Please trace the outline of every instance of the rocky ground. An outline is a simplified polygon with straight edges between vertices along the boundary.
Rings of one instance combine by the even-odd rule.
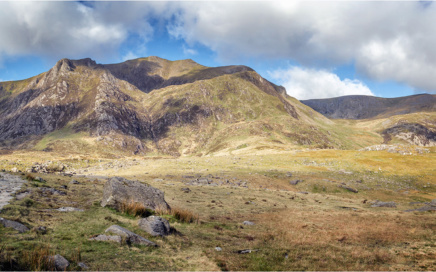
[[[7,173],[0,173],[0,210],[6,205],[14,198],[13,194],[18,191],[21,187],[26,181],[22,179],[22,177],[15,175],[14,175]]]

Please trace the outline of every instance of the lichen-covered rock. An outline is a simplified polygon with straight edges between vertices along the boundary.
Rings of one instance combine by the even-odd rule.
[[[138,224],[139,228],[140,228],[148,233],[153,236],[165,236],[170,234],[170,226],[169,222],[165,219],[161,217],[157,216],[150,216],[146,218],[144,218],[139,220]]]
[[[138,203],[151,210],[155,210],[157,208],[170,209],[170,207],[165,200],[163,192],[151,186],[135,181],[133,181],[118,177],[115,177],[106,182],[103,193],[103,198],[101,204],[103,207],[107,206],[119,210],[121,209],[123,205],[131,203]]]
[[[0,224],[7,228],[12,228],[16,230],[21,233],[29,231],[29,228],[22,224],[18,222],[10,220],[5,219],[0,217]]]
[[[65,271],[70,264],[69,261],[62,256],[58,254],[49,257],[49,260],[54,263],[53,264],[56,271]]]
[[[151,241],[148,240],[143,237],[136,234],[124,228],[117,225],[113,225],[108,228],[105,232],[110,232],[125,238],[128,243],[135,244],[151,246],[157,246],[156,244]]]

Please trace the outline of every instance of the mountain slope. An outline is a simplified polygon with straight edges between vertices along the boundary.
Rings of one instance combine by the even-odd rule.
[[[381,118],[424,111],[429,112],[436,111],[436,95],[422,94],[396,98],[384,98],[369,96],[364,96],[356,95],[325,99],[320,99],[302,100],[301,102],[319,112],[329,118],[338,119],[358,119]]]
[[[322,147],[340,147],[340,141],[328,133],[331,121],[286,95],[283,87],[274,85],[246,66],[232,66],[211,68],[202,66],[190,60],[170,61],[154,57],[147,57],[118,64],[100,65],[90,59],[76,60],[63,59],[47,72],[23,81],[0,83],[0,142],[3,148],[28,148],[57,151],[68,149],[80,152],[162,153],[172,155],[193,154],[202,155],[224,151],[231,152],[241,149],[252,150],[267,148],[285,149],[291,146],[306,145]]]

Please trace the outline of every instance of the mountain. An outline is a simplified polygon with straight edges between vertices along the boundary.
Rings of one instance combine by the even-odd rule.
[[[326,99],[321,99],[303,100],[301,102],[329,118],[336,119],[356,119],[362,121],[355,124],[356,126],[373,131],[381,135],[384,143],[407,143],[422,146],[436,146],[436,95],[422,94],[396,98],[383,98],[368,96],[348,96]]]
[[[112,154],[117,153],[188,155],[204,155],[223,151],[260,150],[267,148],[285,149],[291,146],[304,145],[323,148],[342,147],[339,135],[330,129],[335,126],[331,121],[287,95],[284,88],[276,85],[263,78],[252,69],[246,66],[206,67],[189,60],[171,61],[155,57],[131,60],[117,64],[98,64],[90,59],[73,60],[62,59],[49,71],[25,80],[9,82],[0,82],[0,144],[3,149],[25,148],[39,150],[82,153],[93,152]]]
[[[360,119],[381,118],[418,112],[432,112],[436,111],[436,95],[422,94],[396,98],[383,98],[371,96],[366,96],[356,95],[325,99],[321,99],[301,100],[301,102],[329,118],[336,119]]]

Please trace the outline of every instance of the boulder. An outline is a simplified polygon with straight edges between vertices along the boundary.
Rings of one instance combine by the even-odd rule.
[[[94,241],[98,241],[111,242],[115,242],[121,244],[122,239],[121,236],[117,235],[113,236],[105,235],[97,235],[99,236],[92,237],[87,240]]]
[[[102,207],[108,206],[117,210],[120,210],[123,204],[134,203],[142,204],[146,209],[154,210],[157,208],[170,209],[170,207],[165,200],[163,192],[149,185],[141,183],[137,181],[133,181],[118,177],[114,177],[105,183],[103,193],[103,199],[101,203]]]
[[[110,232],[125,238],[128,243],[133,244],[145,245],[150,246],[154,246],[156,247],[157,245],[151,241],[148,240],[143,237],[136,234],[128,230],[117,225],[113,225],[108,228],[105,232]]]
[[[358,193],[358,190],[345,185],[338,185],[338,187],[342,188],[354,193]]]
[[[29,231],[29,228],[22,224],[18,222],[5,219],[0,217],[0,222],[4,227],[8,228],[12,228],[16,230],[21,233]]]
[[[297,179],[295,180],[291,180],[289,183],[292,185],[297,185],[299,183],[303,182],[303,180],[299,180]]]
[[[394,202],[384,202],[377,200],[372,203],[371,207],[387,207],[396,208],[396,203]]]
[[[153,236],[166,236],[170,234],[170,226],[169,222],[165,219],[161,217],[157,216],[150,216],[146,218],[144,218],[139,220],[138,224],[139,228],[147,232],[148,233]]]
[[[244,221],[243,224],[246,225],[255,225],[255,223],[250,221]]]
[[[53,264],[56,271],[65,271],[66,269],[70,264],[64,257],[58,254],[49,257],[49,260],[54,263]]]

